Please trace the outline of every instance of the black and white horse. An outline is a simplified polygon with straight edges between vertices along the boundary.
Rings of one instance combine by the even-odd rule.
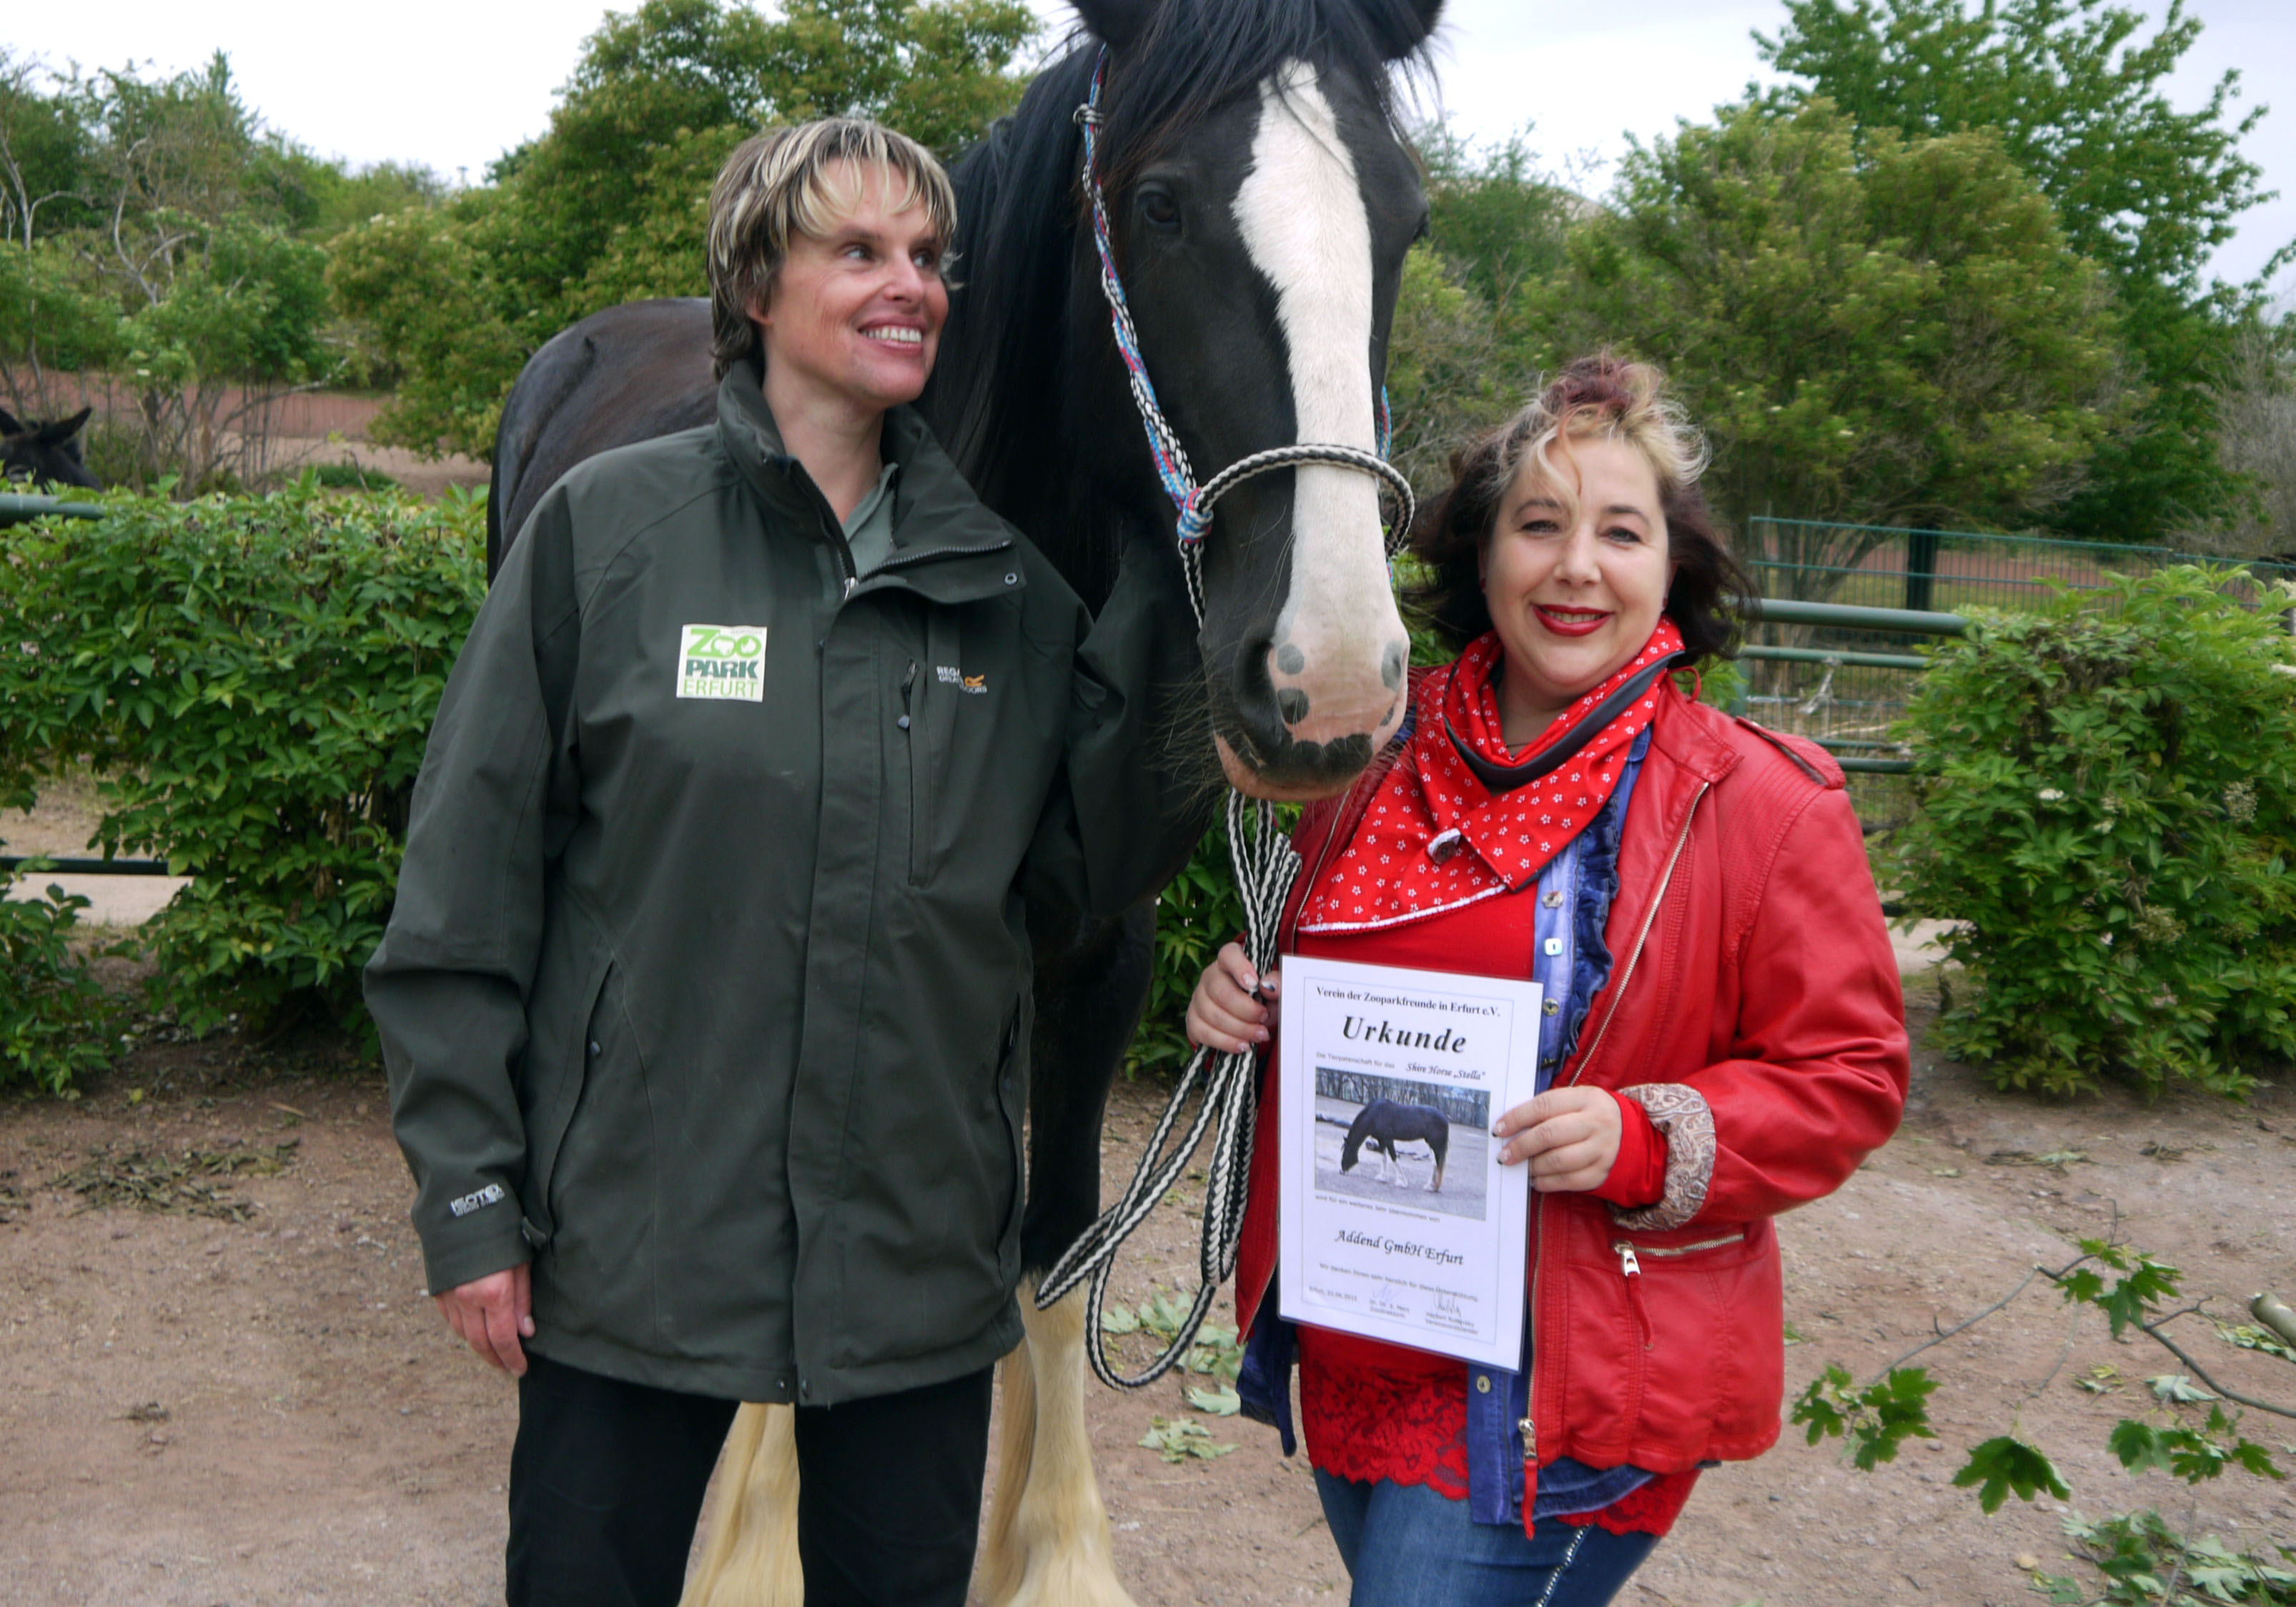
[[[1205,476],[1260,450],[1306,440],[1374,450],[1387,340],[1406,251],[1426,223],[1418,168],[1392,117],[1396,67],[1421,61],[1443,0],[1075,0],[1089,33],[1034,80],[1019,108],[956,166],[961,280],[923,410],[983,500],[1027,533],[1094,607],[1106,595],[1128,531],[1169,538],[1175,514],[1156,474],[1112,336],[1082,185],[1078,119],[1103,45],[1109,52],[1099,136],[1112,242],[1149,373],[1186,453]],[[1220,772],[1255,797],[1311,798],[1343,788],[1400,723],[1406,639],[1387,582],[1376,481],[1346,467],[1300,466],[1244,480],[1222,500],[1203,560],[1202,685]],[[1033,1283],[1099,1210],[1099,1134],[1108,1089],[1146,1000],[1154,917],[1146,905],[1112,923],[1032,909],[1038,978],[1022,1265]],[[492,559],[559,475],[596,451],[713,420],[707,303],[659,300],[609,309],[560,334],[536,354],[504,407],[488,509]],[[1116,1607],[1129,1602],[1113,1570],[1108,1521],[1092,1473],[1083,1415],[1084,1324],[1080,1293],[1039,1314],[1022,1292],[1029,1341],[1004,1364],[999,1468],[980,1588],[997,1607]],[[730,1436],[709,1545],[688,1607],[797,1603],[789,1410],[750,1406]],[[1177,754],[1211,780],[1215,756]]]
[[[93,413],[88,407],[67,418],[45,422],[36,420],[21,421],[0,407],[0,476],[9,482],[42,491],[62,487],[102,490],[102,483],[86,466],[79,434]]]
[[[1365,1143],[1382,1161],[1382,1179],[1400,1185],[1407,1182],[1396,1146],[1406,1143],[1425,1143],[1432,1152],[1434,1165],[1427,1192],[1440,1192],[1447,1160],[1450,1123],[1443,1112],[1431,1107],[1406,1104],[1382,1097],[1361,1108],[1350,1125],[1341,1147],[1341,1169],[1344,1173],[1356,1168]]]

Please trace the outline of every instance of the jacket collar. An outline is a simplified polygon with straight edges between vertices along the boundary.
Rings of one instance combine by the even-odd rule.
[[[1716,783],[1739,762],[1740,754],[1716,729],[1710,715],[1674,690],[1669,679],[1651,727],[1650,746],[1636,791],[1636,816],[1647,820],[1652,810],[1658,816],[1649,834],[1669,841],[1702,783]],[[1344,795],[1306,806],[1293,838],[1303,865],[1287,899],[1279,931],[1279,948],[1290,953],[1295,939],[1297,921],[1308,891],[1329,848],[1349,841],[1387,772],[1408,743],[1407,727],[1388,744]],[[1424,676],[1440,670],[1413,669],[1406,697],[1415,693]]]
[[[880,448],[886,459],[901,466],[894,487],[893,560],[861,589],[902,583],[939,601],[955,602],[1020,588],[1025,582],[1013,529],[979,500],[915,409],[904,404],[887,411]],[[742,479],[772,515],[808,540],[826,541],[833,514],[803,466],[788,450],[762,393],[762,362],[753,355],[730,368],[719,386],[718,430],[721,445]]]

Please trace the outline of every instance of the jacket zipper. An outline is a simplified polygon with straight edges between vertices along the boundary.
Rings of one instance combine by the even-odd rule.
[[[996,542],[937,548],[888,558],[872,574],[881,574],[893,570],[907,568],[945,558],[979,555],[1009,550],[1014,544],[1008,538]]]
[[[1742,1229],[1723,1236],[1681,1246],[1653,1247],[1636,1245],[1623,1239],[1614,1240],[1611,1248],[1619,1257],[1629,1301],[1642,1332],[1644,1349],[1652,1349],[1652,1333],[1644,1300],[1639,1255],[1670,1257],[1722,1247],[1744,1241],[1745,1234]]]
[[[1692,799],[1675,844],[1602,1024],[1585,1053],[1578,1056],[1565,1086],[1574,1086],[1593,1060],[1624,996],[1693,826],[1696,810],[1710,783],[1702,782]],[[1527,1526],[1534,1506],[1538,1464],[1534,1421],[1536,1406],[1536,1351],[1528,1391],[1526,1415],[1518,1423],[1524,1444],[1524,1483],[1523,1511]],[[1532,1275],[1530,1306],[1534,1328],[1540,1285],[1545,1267],[1543,1198],[1534,1194],[1534,1247],[1538,1252]],[[1637,1291],[1639,1267],[1629,1246],[1622,1257],[1622,1269],[1648,1349],[1652,1332]]]
[[[1597,1034],[1574,1069],[1569,1084],[1575,1084],[1594,1059],[1621,1003],[1682,853],[1687,843],[1697,808],[1710,783],[1702,782],[1693,798],[1677,840],[1668,860],[1656,896],[1646,912],[1627,965]]]

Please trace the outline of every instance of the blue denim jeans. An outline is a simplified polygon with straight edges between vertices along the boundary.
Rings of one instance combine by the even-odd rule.
[[[1538,1524],[1536,1537],[1526,1537],[1521,1527],[1472,1523],[1467,1505],[1424,1487],[1346,1480],[1317,1470],[1315,1476],[1325,1518],[1353,1582],[1349,1607],[1604,1607],[1657,1545],[1657,1537],[1642,1533],[1617,1535],[1593,1526],[1575,1527],[1553,1519]]]

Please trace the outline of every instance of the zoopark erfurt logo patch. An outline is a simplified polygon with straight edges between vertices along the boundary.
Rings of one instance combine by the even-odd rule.
[[[690,624],[683,627],[678,661],[677,698],[761,701],[767,630],[765,627]]]

